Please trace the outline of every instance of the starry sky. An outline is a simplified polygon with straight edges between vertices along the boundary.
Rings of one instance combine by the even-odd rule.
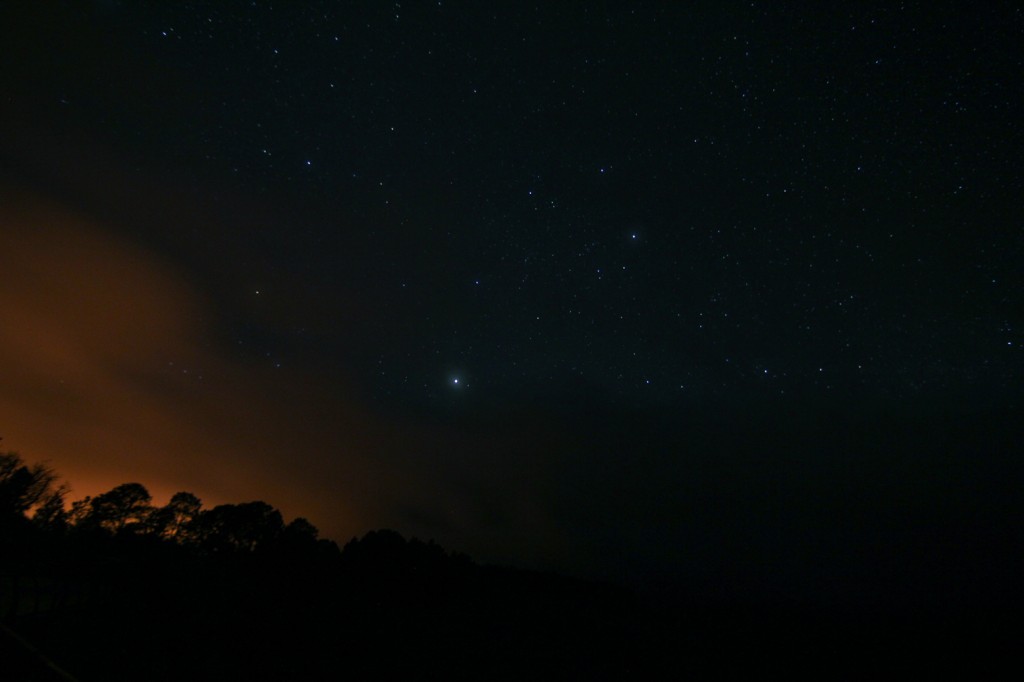
[[[495,561],[629,580],[681,579],[722,591],[823,590],[839,564],[862,578],[935,555],[922,535],[996,557],[1016,507],[1022,376],[1022,85],[1024,13],[1012,3],[898,2],[831,3],[701,2],[55,2],[4,2],[0,17],[0,431],[6,448],[52,463],[82,496],[138,479],[160,500],[183,488],[208,504],[263,498],[341,540],[386,525]]]

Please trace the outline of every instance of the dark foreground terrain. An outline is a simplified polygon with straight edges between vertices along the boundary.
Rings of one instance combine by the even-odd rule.
[[[340,547],[302,518],[286,524],[280,512],[262,501],[205,508],[191,493],[176,493],[164,507],[155,507],[144,486],[132,482],[67,506],[55,471],[0,452],[0,681],[150,682],[193,680],[337,680],[855,679],[992,678],[996,671],[1019,668],[1019,643],[1024,640],[1024,520],[1020,512],[1020,425],[1002,412],[997,419],[972,419],[943,430],[871,446],[849,439],[848,448],[866,452],[857,471],[870,471],[873,456],[879,475],[834,478],[833,494],[807,510],[804,530],[817,523],[829,533],[812,536],[787,572],[775,564],[791,554],[737,553],[735,561],[711,563],[695,548],[693,566],[713,566],[705,573],[670,571],[629,588],[548,573],[480,565],[462,554],[388,530],[373,531]],[[758,462],[771,440],[762,436],[756,448],[730,447],[736,466]],[[891,472],[897,463],[914,474],[904,486]],[[753,577],[799,574],[792,584]],[[768,538],[777,544],[800,547],[782,535]],[[844,452],[832,450],[832,461],[844,461]],[[875,490],[863,505],[851,503]],[[721,534],[739,531],[723,524]]]
[[[0,640],[5,679],[50,681],[381,679],[656,679],[661,671],[706,680],[743,675],[840,679],[908,677],[933,672],[978,673],[993,668],[1015,648],[1021,616],[1011,608],[886,608],[826,610],[787,604],[703,604],[640,598],[620,588],[551,575],[481,566],[432,544],[406,540],[393,531],[374,531],[338,552],[211,554],[141,538],[55,538],[24,529],[5,544],[18,555],[4,562],[2,604],[6,630]]]

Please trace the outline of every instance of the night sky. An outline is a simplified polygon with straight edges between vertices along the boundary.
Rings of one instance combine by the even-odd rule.
[[[72,499],[140,480],[161,504],[176,490],[194,491],[207,505],[261,498],[341,541],[375,527],[391,527],[491,561],[650,584],[670,582],[731,594],[861,595],[882,585],[912,586],[919,564],[950,566],[932,581],[989,583],[1008,574],[1009,545],[1020,539],[1022,335],[1024,12],[1013,3],[522,2],[36,2],[3,2],[0,23],[0,436],[30,461],[45,460],[73,485]]]

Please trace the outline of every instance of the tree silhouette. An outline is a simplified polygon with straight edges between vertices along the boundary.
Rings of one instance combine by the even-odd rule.
[[[55,476],[45,467],[27,465],[16,455],[0,456],[0,494],[9,523],[0,528],[0,616],[77,670],[87,679],[122,681],[141,679],[318,679],[337,672],[339,645],[362,664],[352,672],[363,679],[430,679],[441,677],[533,678],[536,671],[555,671],[559,677],[594,679],[616,659],[595,657],[593,651],[617,651],[626,615],[615,600],[580,583],[521,571],[479,567],[463,555],[449,554],[440,546],[382,528],[348,543],[343,552],[301,516],[286,525],[279,510],[262,501],[220,505],[205,511],[194,493],[177,492],[164,507],[153,508],[148,490],[141,483],[126,483],[65,508],[66,487],[54,485]],[[4,632],[0,632],[0,676],[37,679],[35,668],[22,672],[10,664]],[[453,649],[452,640],[467,644]]]
[[[269,546],[279,539],[285,528],[281,512],[264,502],[254,501],[245,503],[219,505],[208,511],[201,513],[196,524],[200,544],[213,551],[236,550],[250,552]]]
[[[187,543],[194,539],[195,533],[194,525],[201,512],[201,500],[192,493],[183,491],[174,494],[166,505],[154,511],[152,525],[154,533],[160,537],[174,540],[180,543]]]
[[[68,512],[68,522],[72,527],[80,530],[86,529],[92,508],[92,496],[86,496],[76,501],[73,501]]]
[[[153,508],[150,504],[151,496],[146,488],[141,483],[124,483],[90,500],[89,508],[82,522],[87,526],[98,527],[115,534],[145,532],[151,519]]]
[[[16,452],[0,453],[0,516],[23,515],[31,508],[41,503],[53,490],[57,476],[50,468],[42,464],[27,465]]]
[[[284,528],[282,535],[282,543],[288,546],[297,547],[310,546],[314,546],[317,542],[319,531],[313,524],[303,517],[297,517]]]
[[[32,518],[33,523],[38,527],[49,531],[62,532],[68,529],[70,516],[66,508],[66,495],[68,491],[67,486],[62,485],[49,492],[39,504]]]

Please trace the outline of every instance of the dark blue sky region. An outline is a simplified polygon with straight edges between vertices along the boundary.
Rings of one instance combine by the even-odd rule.
[[[944,440],[991,454],[961,503],[967,509],[1017,470],[975,432],[938,433],[961,420],[1007,429],[1021,398],[1022,338],[1021,10],[1006,2],[971,8],[958,3],[547,3],[10,2],[0,11],[3,107],[0,158],[8,213],[0,232],[22,238],[59,209],[66,233],[87,234],[107,263],[141,262],[160,270],[176,287],[128,274],[108,291],[131,286],[174,312],[173,343],[145,355],[116,384],[191,428],[207,414],[195,455],[172,467],[158,429],[104,444],[152,453],[138,471],[213,498],[244,491],[302,511],[337,536],[388,523],[499,559],[631,575],[699,569],[688,547],[702,547],[708,566],[758,554],[753,537],[774,538],[780,556],[796,557],[843,524],[814,529],[815,500],[833,498],[839,520],[895,513],[897,494],[869,495],[878,480],[933,501],[965,474],[957,454],[936,455]],[[41,435],[43,422],[65,419],[11,395],[5,443],[85,477],[92,466]],[[9,249],[30,282],[66,268],[76,257],[57,248],[34,270]],[[141,375],[192,372],[174,394],[193,407],[169,408],[167,386],[136,383]],[[71,304],[46,306],[27,289],[4,298],[62,320]],[[854,524],[847,545],[859,548],[879,530]],[[917,481],[908,462],[935,463],[935,479]],[[117,476],[113,461],[98,454],[100,481]],[[37,389],[42,374],[25,370],[21,396]],[[237,417],[212,416],[213,405],[237,405]],[[122,321],[110,312],[105,323],[113,340]],[[251,485],[228,472],[249,463]],[[923,511],[914,528],[943,526]]]

